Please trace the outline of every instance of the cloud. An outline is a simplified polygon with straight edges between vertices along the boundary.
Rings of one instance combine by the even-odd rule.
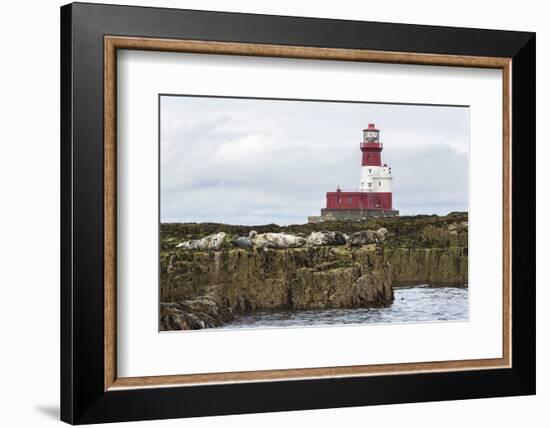
[[[325,202],[325,192],[334,190],[339,185],[345,188],[358,188],[361,160],[359,145],[363,128],[373,121],[381,131],[384,144],[383,161],[391,165],[394,176],[394,206],[404,214],[429,213],[444,214],[452,210],[466,210],[468,197],[468,109],[461,107],[444,107],[292,101],[163,96],[161,103],[161,222],[215,221],[237,224],[304,223],[308,215],[317,215]]]

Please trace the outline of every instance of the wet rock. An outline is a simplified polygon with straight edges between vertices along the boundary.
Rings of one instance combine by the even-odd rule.
[[[160,303],[160,326],[162,331],[175,330],[194,330],[221,326],[225,322],[234,318],[233,314],[228,307],[220,303],[211,297],[207,296],[182,302],[164,303]]]
[[[191,250],[202,250],[200,251],[209,250],[220,250],[225,241],[226,233],[224,232],[219,232],[219,233],[207,236],[203,238],[195,240],[186,241],[181,243],[177,245],[177,248],[181,248]]]
[[[342,232],[334,231],[320,231],[316,232],[312,232],[306,239],[306,246],[314,246],[337,245],[345,245],[348,241],[348,236]]]
[[[391,278],[386,274],[380,271],[375,271],[364,274],[356,280],[350,294],[351,301],[350,306],[362,307],[369,306],[379,307],[389,305],[394,299],[394,293]]]
[[[304,238],[294,235],[286,233],[266,233],[258,234],[254,231],[250,231],[249,237],[255,247],[262,248],[271,248],[280,249],[295,248],[304,246],[306,242]]]

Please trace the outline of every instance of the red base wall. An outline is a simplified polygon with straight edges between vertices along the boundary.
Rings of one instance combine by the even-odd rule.
[[[371,209],[392,210],[392,193],[362,192],[346,192],[327,192],[326,197],[326,208],[333,209]]]

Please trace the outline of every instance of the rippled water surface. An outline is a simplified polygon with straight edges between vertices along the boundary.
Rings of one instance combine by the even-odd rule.
[[[360,309],[339,309],[284,311],[259,311],[239,317],[232,321],[226,323],[222,328],[236,329],[241,328],[276,327],[305,326],[347,324],[380,323],[393,323],[443,321],[460,321],[468,319],[468,289],[455,287],[433,287],[425,285],[406,287],[394,287],[395,300],[391,306],[384,308]]]

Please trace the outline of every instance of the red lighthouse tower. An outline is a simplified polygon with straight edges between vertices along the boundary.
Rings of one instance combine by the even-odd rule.
[[[379,130],[375,128],[375,124],[369,124],[367,129],[363,129],[363,142],[360,143],[360,148],[362,152],[362,166],[381,166],[381,159],[382,145],[379,138]]]
[[[369,124],[367,128],[363,130],[363,139],[359,146],[362,154],[361,165],[360,184],[358,189],[350,190],[342,190],[339,186],[335,192],[326,192],[326,208],[321,209],[321,217],[310,217],[309,221],[321,221],[333,219],[343,219],[358,220],[371,217],[399,216],[399,211],[393,209],[392,192],[392,174],[391,167],[386,164],[382,164],[381,154],[384,146],[380,141],[380,132],[373,124]]]

